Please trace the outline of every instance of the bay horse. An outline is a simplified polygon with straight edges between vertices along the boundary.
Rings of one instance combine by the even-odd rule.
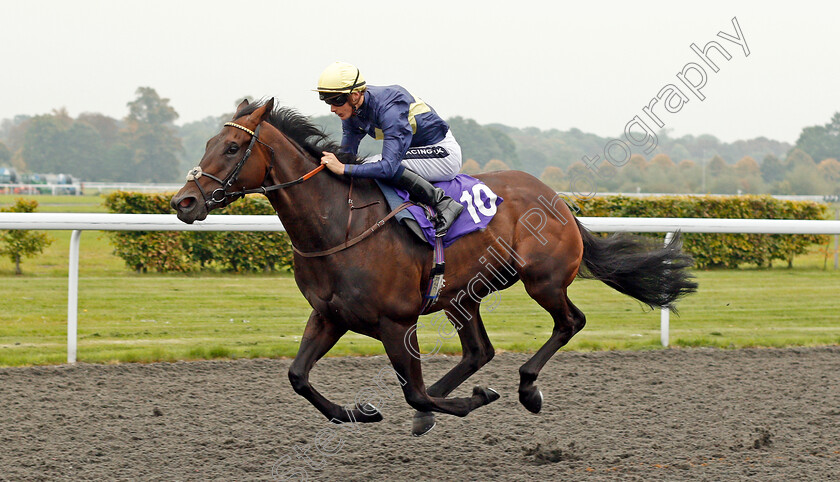
[[[208,144],[198,167],[192,170],[185,185],[170,201],[180,220],[189,224],[249,193],[264,193],[282,222],[294,248],[294,276],[299,289],[313,308],[288,374],[293,389],[333,422],[378,422],[383,416],[369,403],[347,409],[327,399],[309,383],[310,370],[348,330],[380,340],[401,383],[405,399],[416,411],[411,432],[421,436],[434,426],[434,412],[463,416],[499,398],[495,390],[476,386],[470,397],[448,398],[449,394],[494,357],[494,350],[478,311],[483,297],[522,281],[528,294],[551,315],[555,326],[547,342],[520,368],[519,401],[532,413],[540,412],[544,400],[534,381],[551,356],[585,326],[585,316],[567,297],[567,288],[578,275],[599,279],[616,290],[653,307],[671,307],[678,298],[697,289],[688,271],[693,259],[680,251],[678,235],[665,248],[652,240],[624,234],[601,238],[587,231],[553,190],[524,171],[501,171],[475,176],[504,200],[487,228],[468,234],[446,249],[446,284],[428,313],[442,311],[457,329],[463,351],[460,361],[439,380],[427,388],[422,376],[416,325],[424,303],[422,287],[428,284],[432,262],[432,248],[389,219],[389,211],[382,192],[371,179],[350,179],[320,171],[322,151],[340,153],[339,147],[305,117],[290,108],[274,108],[274,99],[256,103],[241,102],[234,116]],[[340,152],[342,162],[360,162]]]

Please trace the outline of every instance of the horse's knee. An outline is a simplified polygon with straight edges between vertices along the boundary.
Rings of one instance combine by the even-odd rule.
[[[462,360],[467,372],[471,374],[479,370],[483,364],[483,355],[480,355],[471,353],[469,354],[464,354]]]
[[[288,375],[291,385],[293,389],[296,393],[301,394],[305,391],[308,385],[308,377],[303,373],[293,368],[290,368]]]
[[[464,355],[464,360],[472,371],[476,371],[491,361],[495,355],[495,350],[491,345],[486,347],[482,347]]]

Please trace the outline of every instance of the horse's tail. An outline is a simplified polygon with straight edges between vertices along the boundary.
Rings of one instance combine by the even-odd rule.
[[[688,269],[693,263],[693,257],[681,251],[680,232],[676,233],[671,241],[664,247],[653,239],[622,233],[603,238],[594,235],[575,218],[583,240],[583,264],[586,269],[579,276],[597,279],[620,292],[630,296],[652,307],[668,307],[675,311],[673,303],[682,296],[696,291],[697,285]]]

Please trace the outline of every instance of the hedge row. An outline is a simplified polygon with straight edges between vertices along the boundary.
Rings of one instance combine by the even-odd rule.
[[[139,272],[155,271],[160,272],[183,272],[203,270],[245,272],[291,270],[293,256],[290,242],[285,232],[187,232],[168,231],[138,232],[118,231],[111,234],[116,254],[124,260],[129,267]],[[169,204],[171,196],[121,192],[114,192],[106,197],[105,204],[109,211],[116,213],[145,214],[174,214]],[[266,198],[249,196],[213,213],[225,215],[276,215]]]
[[[150,270],[162,272],[171,271],[217,270],[237,272],[291,270],[293,255],[287,234],[282,232],[112,232],[116,254],[125,260],[126,264],[140,273]],[[579,216],[737,218],[758,219],[826,219],[828,211],[825,205],[812,202],[779,200],[768,196],[687,196],[637,197],[611,196],[576,201]],[[774,260],[786,261],[791,266],[795,255],[805,253],[813,243],[827,243],[827,237],[814,235],[714,234],[685,233],[683,248],[694,256],[697,268],[718,267],[735,268],[746,263],[768,268]],[[106,205],[112,213],[172,213],[167,195],[115,192],[106,197]],[[219,214],[276,214],[267,200],[261,196],[244,198],[223,209],[213,212]]]
[[[747,219],[804,219],[813,220],[826,219],[828,214],[827,206],[813,202],[780,200],[769,196],[681,196],[641,197],[612,196],[608,197],[596,197],[585,200],[575,200],[579,208],[578,216],[638,217],[679,217]],[[805,253],[813,243],[826,243],[829,237],[816,235],[720,234],[684,233],[683,248],[694,256],[696,267],[719,267],[734,268],[744,264],[751,264],[760,267],[770,267],[773,260],[785,261],[791,266],[795,255]]]

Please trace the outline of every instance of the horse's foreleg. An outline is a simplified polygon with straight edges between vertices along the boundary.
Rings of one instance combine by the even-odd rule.
[[[308,321],[296,356],[289,369],[289,378],[294,391],[304,397],[328,419],[337,422],[377,422],[383,419],[381,415],[373,406],[358,407],[348,410],[328,400],[310,385],[309,378],[309,373],[316,362],[327,353],[347,330],[328,320],[313,310]]]
[[[427,392],[423,380],[420,360],[411,353],[420,353],[415,329],[408,333],[410,326],[403,325],[387,319],[380,322],[381,338],[387,354],[396,372],[407,382],[402,388],[407,402],[416,410],[423,412],[435,411],[463,417],[475,409],[495,401],[500,396],[495,391],[475,386],[472,397],[456,398],[447,398],[431,396]]]

